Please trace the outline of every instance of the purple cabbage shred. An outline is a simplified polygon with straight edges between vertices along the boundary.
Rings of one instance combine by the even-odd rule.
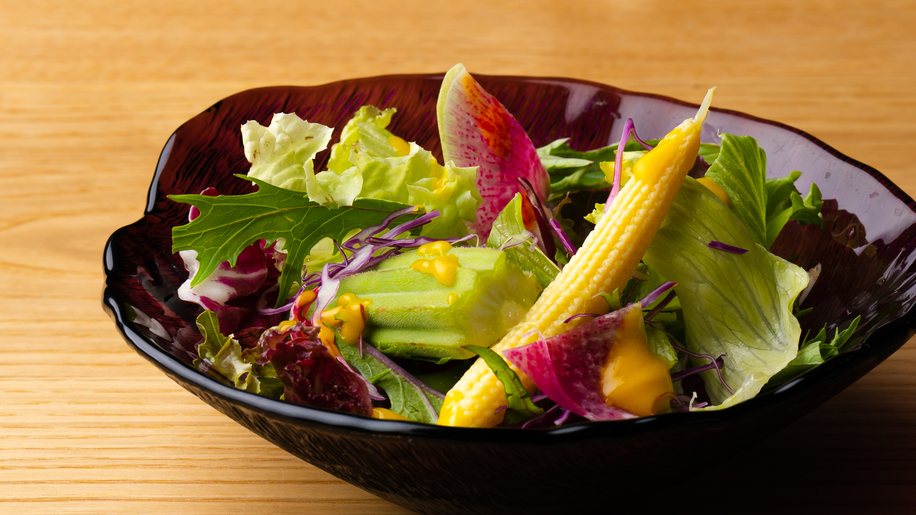
[[[712,241],[707,244],[707,247],[717,250],[739,255],[747,253],[749,249],[746,249],[726,244],[722,242],[716,241]]]
[[[608,212],[610,206],[620,190],[620,186],[623,161],[623,155],[627,143],[631,136],[648,150],[652,150],[653,147],[644,142],[636,133],[634,121],[629,117],[625,123],[617,150],[615,153],[615,162],[614,179],[609,197],[605,206],[605,212]]]
[[[551,228],[568,254],[573,255],[576,253],[576,249],[567,235],[560,225],[559,221],[554,218],[550,218],[549,223]]]

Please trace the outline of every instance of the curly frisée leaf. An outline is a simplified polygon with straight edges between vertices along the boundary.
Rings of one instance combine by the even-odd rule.
[[[209,365],[209,369],[216,372],[231,382],[236,388],[250,392],[264,395],[269,397],[278,398],[282,392],[282,386],[271,370],[264,371],[242,348],[239,342],[235,339],[224,335],[220,332],[218,319],[215,313],[211,311],[205,311],[197,317],[196,326],[205,339],[198,347],[198,354],[201,360],[205,360]],[[258,377],[261,375],[274,377]]]
[[[257,192],[237,196],[171,195],[172,200],[193,205],[200,210],[200,216],[188,224],[172,228],[173,252],[195,249],[200,265],[191,282],[191,288],[201,283],[225,260],[234,267],[238,257],[246,247],[262,239],[268,245],[283,238],[287,258],[278,282],[280,294],[276,306],[282,305],[295,283],[301,280],[303,264],[313,246],[325,237],[341,240],[353,230],[379,224],[389,213],[407,206],[386,201],[371,199],[358,199],[353,206],[337,209],[330,209],[309,201],[301,193],[276,187],[260,180],[239,176],[244,179],[253,181],[260,187]]]

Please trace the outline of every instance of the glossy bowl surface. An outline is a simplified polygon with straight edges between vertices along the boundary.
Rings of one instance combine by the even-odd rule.
[[[774,252],[806,268],[822,263],[824,272],[802,307],[815,307],[803,320],[803,329],[844,327],[861,314],[860,334],[870,335],[865,343],[780,388],[724,411],[673,414],[632,420],[588,423],[547,430],[445,428],[405,422],[381,421],[289,404],[238,391],[205,376],[189,366],[200,338],[193,323],[199,309],[178,299],[175,291],[187,275],[179,257],[171,252],[171,228],[186,222],[188,206],[167,200],[169,194],[197,193],[212,185],[222,193],[246,193],[251,186],[231,175],[248,171],[238,128],[251,118],[266,125],[275,112],[295,112],[304,119],[339,128],[361,104],[399,108],[390,130],[440,155],[435,110],[441,75],[407,75],[351,80],[313,87],[273,87],[244,91],[223,100],[179,127],[165,145],[152,180],[144,218],[113,233],[103,255],[106,277],[103,304],[130,346],[189,391],[244,426],[291,453],[367,491],[414,510],[432,513],[536,513],[575,509],[602,509],[664,489],[687,470],[697,470],[787,425],[851,384],[904,344],[914,333],[913,301],[916,290],[916,214],[913,200],[873,168],[848,158],[813,137],[790,127],[736,112],[714,109],[704,128],[703,141],[716,142],[722,132],[754,136],[767,153],[769,177],[804,171],[797,187],[803,192],[815,181],[825,197],[824,230],[790,224],[774,245]],[[568,136],[572,147],[586,150],[617,140],[625,118],[633,118],[642,138],[657,138],[694,113],[697,106],[664,97],[624,91],[609,86],[570,79],[480,76],[479,81],[515,115],[537,146]],[[324,169],[328,151],[318,157],[315,170]]]

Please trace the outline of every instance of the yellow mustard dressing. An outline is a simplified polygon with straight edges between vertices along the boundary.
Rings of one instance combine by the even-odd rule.
[[[394,135],[388,136],[388,142],[395,150],[399,156],[406,156],[410,154],[410,145],[403,139]]]
[[[352,345],[358,344],[360,336],[365,329],[367,320],[366,311],[371,303],[371,299],[359,299],[356,295],[349,293],[340,296],[337,301],[337,306],[322,312],[321,319],[322,327],[320,337],[328,331],[333,342],[333,328],[338,328],[342,340],[346,343]]]
[[[443,241],[438,241],[425,244],[417,249],[417,255],[421,258],[411,264],[411,268],[432,276],[440,283],[447,286],[451,286],[455,283],[457,272],[460,266],[457,256],[447,254],[452,247],[450,243]]]
[[[382,408],[372,408],[372,418],[384,420],[395,420],[410,421],[410,419],[388,409]]]
[[[696,180],[698,182],[709,190],[717,196],[725,205],[730,207],[730,202],[729,197],[726,191],[717,184],[711,179],[707,177],[703,177]]]
[[[602,375],[602,388],[607,404],[623,409],[638,416],[649,416],[663,411],[674,391],[667,364],[650,350],[646,339],[642,311],[637,305],[627,313],[621,328],[616,337]]]
[[[446,241],[437,241],[425,244],[416,249],[417,255],[426,258],[444,256],[452,249],[452,245]]]

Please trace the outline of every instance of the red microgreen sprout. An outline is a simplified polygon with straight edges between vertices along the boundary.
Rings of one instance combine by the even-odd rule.
[[[706,359],[710,360],[712,365],[711,369],[715,370],[720,382],[731,395],[734,395],[734,390],[728,385],[723,376],[721,369],[724,364],[723,358],[728,354],[723,354],[715,358],[709,354],[695,353],[690,351],[683,346],[671,335],[666,333],[671,343],[673,348],[677,351],[692,357],[700,359]],[[694,369],[687,369],[679,373],[681,379],[696,372],[684,373]],[[702,368],[707,371],[710,367],[705,368],[701,367],[692,367],[695,368]],[[699,372],[700,370],[695,371]]]

